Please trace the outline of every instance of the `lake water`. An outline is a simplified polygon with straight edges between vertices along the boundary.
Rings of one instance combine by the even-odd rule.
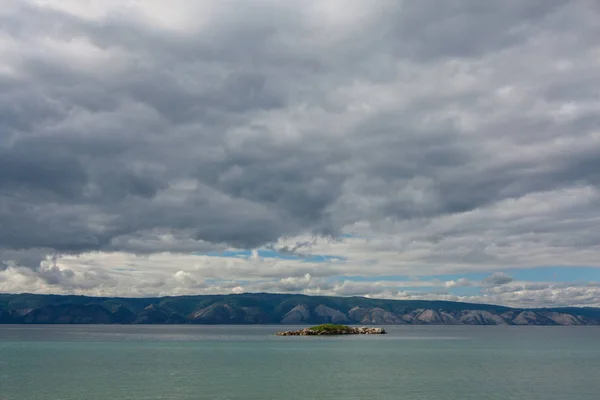
[[[282,326],[0,326],[0,400],[93,400],[312,399],[491,400],[600,400],[600,327],[514,327],[414,326],[387,327],[389,335],[336,337],[276,337],[271,334]]]

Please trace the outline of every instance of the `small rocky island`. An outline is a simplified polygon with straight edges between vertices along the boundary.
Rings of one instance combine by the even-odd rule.
[[[386,334],[385,329],[372,327],[350,327],[345,325],[331,324],[324,324],[293,331],[287,331],[277,332],[276,335],[281,336],[311,336],[334,335],[343,335],[366,334]]]

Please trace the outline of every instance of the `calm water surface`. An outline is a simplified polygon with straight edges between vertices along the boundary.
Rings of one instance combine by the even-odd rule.
[[[276,337],[271,334],[282,327],[272,326],[0,326],[0,400],[76,400],[311,399],[483,400],[487,399],[552,400],[600,400],[600,327],[488,327],[416,326],[386,327],[391,334],[379,336],[320,337]]]

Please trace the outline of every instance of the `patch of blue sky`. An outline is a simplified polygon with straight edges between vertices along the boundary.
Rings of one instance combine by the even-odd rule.
[[[493,272],[502,272],[518,281],[545,282],[570,282],[593,281],[600,281],[600,268],[588,267],[571,267],[548,266],[544,267],[540,267],[517,269],[506,268]],[[465,278],[472,281],[479,281],[484,279],[492,274],[491,270],[490,272],[483,272],[445,275],[438,275],[431,277],[420,277],[423,279],[438,279],[446,281],[451,280],[457,280],[461,278]]]
[[[350,280],[363,282],[386,281],[434,280],[445,281],[457,280],[463,278],[474,282],[481,281],[495,272],[502,272],[510,276],[519,281],[544,282],[575,282],[600,281],[600,268],[594,267],[566,267],[554,266],[552,267],[541,267],[518,269],[507,268],[494,271],[453,274],[448,274],[417,276],[392,275],[380,276],[346,276],[340,277]]]
[[[575,282],[596,281],[600,281],[600,268],[594,267],[566,267],[555,266],[551,267],[546,267],[512,270],[506,271],[507,274],[518,280],[531,281],[558,282]]]
[[[339,239],[367,239],[370,237],[360,235],[353,233],[344,233],[336,237]]]
[[[330,255],[313,254],[309,255],[304,255],[292,253],[283,253],[268,249],[257,249],[257,255],[262,258],[267,259],[296,260],[307,262],[312,262],[316,263],[325,262],[346,261],[345,257]],[[252,250],[241,249],[243,250],[229,250],[221,252],[215,252],[199,253],[203,255],[215,257],[234,258],[248,258],[252,256]]]

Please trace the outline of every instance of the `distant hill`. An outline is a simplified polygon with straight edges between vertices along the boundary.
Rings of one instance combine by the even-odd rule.
[[[576,308],[572,307],[531,309],[512,308],[495,305],[440,301],[371,299],[360,297],[332,297],[283,294],[254,293],[233,295],[210,295],[146,298],[125,298],[20,294],[0,294],[0,324],[299,324],[335,323],[380,325],[399,324],[480,325],[600,325],[600,308]]]

